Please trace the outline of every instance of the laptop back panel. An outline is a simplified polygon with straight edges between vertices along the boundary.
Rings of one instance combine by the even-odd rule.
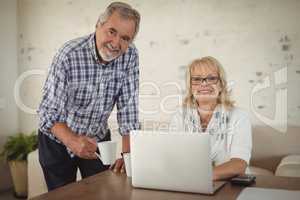
[[[202,134],[174,133],[143,131],[132,131],[131,137],[132,186],[136,187],[176,191],[213,194],[212,171],[212,167],[210,157],[210,136],[206,134]]]

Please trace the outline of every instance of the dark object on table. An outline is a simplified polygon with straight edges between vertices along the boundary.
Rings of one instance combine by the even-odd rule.
[[[248,186],[254,183],[255,183],[255,181],[256,177],[253,175],[240,175],[236,177],[235,177],[230,180],[231,184],[243,186]]]

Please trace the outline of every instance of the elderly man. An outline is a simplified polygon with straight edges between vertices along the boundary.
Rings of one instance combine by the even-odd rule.
[[[109,168],[96,158],[97,142],[110,140],[110,132],[107,126],[107,121],[115,103],[117,108],[117,116],[120,134],[122,135],[122,152],[130,152],[129,131],[139,128],[138,117],[138,94],[139,80],[138,53],[132,42],[138,31],[140,19],[139,13],[129,5],[121,2],[114,2],[107,7],[105,11],[99,18],[95,32],[87,36],[72,40],[63,45],[54,58],[44,88],[42,101],[38,110],[40,122],[39,127],[39,158],[49,191],[75,181],[78,167],[83,178],[99,173]],[[117,159],[114,165],[110,166],[115,172],[124,171],[124,163],[122,159]]]

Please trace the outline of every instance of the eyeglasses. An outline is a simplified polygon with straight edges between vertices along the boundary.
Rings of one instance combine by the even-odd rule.
[[[217,84],[219,80],[220,80],[218,76],[208,76],[204,78],[203,78],[199,76],[192,76],[191,79],[191,84],[194,85],[199,85],[203,83],[205,81],[206,83],[211,85],[212,84]]]

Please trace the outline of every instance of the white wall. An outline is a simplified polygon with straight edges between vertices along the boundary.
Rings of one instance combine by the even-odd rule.
[[[192,59],[208,55],[214,56],[220,60],[227,72],[229,80],[234,81],[233,96],[238,105],[249,111],[253,124],[282,125],[286,110],[288,125],[299,125],[300,119],[300,95],[297,88],[300,82],[300,27],[297,20],[300,16],[300,1],[294,0],[256,0],[252,1],[244,0],[237,1],[233,0],[224,1],[216,0],[171,0],[151,1],[133,0],[128,2],[138,9],[142,15],[141,28],[135,43],[140,51],[141,87],[140,106],[142,111],[158,111],[154,114],[146,114],[141,111],[141,119],[168,120],[171,114],[162,110],[173,110],[177,104],[176,98],[167,98],[172,94],[182,94],[184,90],[184,80],[185,68]],[[19,33],[19,53],[20,71],[24,72],[30,69],[47,69],[56,50],[66,41],[92,32],[98,15],[111,1],[88,0],[45,0],[41,1],[33,0],[19,1],[20,28]],[[44,76],[36,76],[27,80],[28,84],[23,85],[24,89],[23,100],[28,106],[37,107],[41,97],[41,92]],[[30,131],[36,126],[36,116],[20,112],[20,124],[21,130]],[[263,79],[270,77],[270,86],[252,94],[256,86],[263,87]],[[274,73],[281,69],[288,69],[286,74],[284,70],[280,72],[275,84]],[[282,111],[278,119],[273,120],[277,111]],[[279,80],[287,79],[288,83],[277,84]],[[147,84],[152,81],[158,88]],[[180,91],[173,85],[177,83],[180,87]],[[288,103],[285,95],[288,87]],[[254,103],[251,108],[250,102],[251,96]],[[146,99],[144,95],[151,96]],[[278,102],[278,108],[274,108]]]
[[[14,84],[18,74],[17,55],[17,0],[0,0],[0,56],[0,70],[1,68],[0,77],[0,152],[7,137],[7,136],[12,135],[18,132],[18,113],[16,104],[14,102],[13,92]],[[11,180],[7,165],[0,161],[0,191],[11,187]]]
[[[300,16],[300,0],[229,0],[225,1],[217,0],[158,0],[154,1],[140,0],[127,1],[138,9],[142,16],[141,28],[135,43],[139,50],[140,54],[141,83],[140,104],[141,111],[157,111],[153,114],[141,113],[141,119],[168,120],[171,114],[162,110],[174,110],[177,104],[176,98],[167,98],[173,94],[183,94],[185,68],[192,59],[208,55],[212,55],[219,59],[226,69],[229,80],[234,81],[233,96],[238,105],[249,111],[253,124],[280,125],[283,119],[272,120],[277,111],[282,111],[279,117],[284,117],[286,109],[287,113],[287,121],[289,125],[299,125],[300,119],[300,96],[298,87],[300,82],[300,28],[298,20]],[[103,0],[0,0],[0,51],[0,65],[1,69],[0,78],[0,106],[3,98],[5,107],[0,109],[0,149],[6,136],[16,133],[19,125],[21,131],[29,133],[37,127],[37,117],[24,107],[20,106],[18,111],[13,96],[13,89],[17,76],[21,77],[24,73],[43,74],[30,76],[21,84],[20,93],[22,102],[29,108],[35,109],[40,102],[42,86],[45,78],[45,74],[57,49],[66,41],[92,32],[98,16],[111,1]],[[11,185],[7,168],[0,164],[0,190],[6,188]],[[270,77],[270,86],[262,79]],[[254,89],[258,87],[264,88],[253,94]],[[254,106],[249,105],[252,96],[254,101]],[[288,69],[286,74],[284,70],[276,74],[281,69]],[[175,84],[179,85],[180,89],[176,89]],[[284,99],[279,102],[281,95]],[[274,108],[278,102],[278,109]],[[285,96],[287,90],[287,103]]]

